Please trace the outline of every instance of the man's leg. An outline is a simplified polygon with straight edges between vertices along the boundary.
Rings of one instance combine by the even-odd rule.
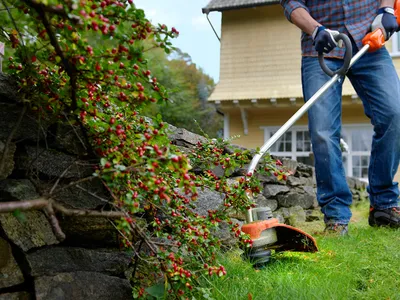
[[[397,182],[392,182],[399,166],[400,152],[400,84],[399,79],[391,58],[386,49],[384,48],[375,52],[365,54],[351,69],[347,74],[363,103],[365,112],[370,119],[374,127],[374,131],[369,169],[369,184],[368,189],[372,209],[370,216],[370,221],[371,225],[387,225],[400,226],[400,213],[397,212],[399,191]]]
[[[341,118],[341,98],[343,82],[337,82],[311,107],[308,113],[309,127],[314,155],[317,184],[317,198],[322,211],[325,216],[325,221],[328,225],[335,224],[348,224],[351,217],[351,212],[349,207],[352,202],[352,195],[347,184],[342,161],[342,154],[340,146]],[[303,93],[305,101],[311,98],[320,88],[325,83],[330,79],[322,70],[316,57],[303,57],[302,62],[302,75]],[[325,61],[329,67],[334,70],[338,69],[342,64],[342,60],[330,59]]]

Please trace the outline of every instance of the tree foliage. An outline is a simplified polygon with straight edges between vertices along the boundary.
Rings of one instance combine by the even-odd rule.
[[[259,193],[258,178],[249,173],[234,184],[228,184],[227,176],[217,177],[212,171],[215,166],[221,167],[227,175],[249,162],[249,151],[227,151],[229,142],[218,139],[199,143],[192,153],[184,154],[168,141],[168,126],[159,115],[150,121],[143,117],[144,107],[155,102],[162,105],[170,99],[169,92],[149,68],[148,58],[156,69],[156,57],[147,56],[150,48],[160,49],[169,55],[172,44],[169,40],[178,37],[178,31],[161,24],[154,26],[145,17],[144,11],[136,8],[131,0],[121,2],[113,0],[94,1],[22,0],[12,1],[2,0],[0,8],[2,20],[9,18],[0,28],[0,39],[13,49],[12,56],[8,58],[8,72],[17,78],[23,105],[42,119],[56,119],[60,122],[80,126],[90,147],[88,155],[100,161],[94,176],[99,177],[109,192],[113,209],[124,214],[117,226],[124,244],[135,256],[135,269],[132,275],[133,296],[151,298],[169,293],[168,299],[189,297],[201,276],[223,276],[226,272],[223,266],[218,265],[215,255],[219,251],[221,243],[212,232],[224,221],[230,224],[233,233],[244,246],[251,247],[251,242],[229,218],[229,211],[248,209],[252,204],[246,193]],[[191,91],[190,99],[205,99],[205,90],[213,83],[192,64],[183,64],[182,59],[165,62],[165,56],[161,55],[159,68],[178,66],[180,70],[179,76],[171,77],[160,72],[164,84],[174,90],[176,84],[189,85],[187,91]],[[205,187],[225,194],[223,209],[210,210],[204,217],[193,212],[199,189]],[[268,157],[264,171],[284,175]],[[180,106],[187,102],[187,95],[177,93],[175,100]],[[194,165],[201,171],[196,174],[190,172]],[[187,82],[182,77],[190,77]]]
[[[223,124],[222,116],[217,112],[214,105],[207,103],[208,98],[215,86],[214,80],[201,69],[196,66],[189,54],[183,52],[179,49],[175,49],[168,55],[158,49],[145,54],[149,62],[149,67],[157,77],[160,83],[169,90],[169,100],[161,105],[151,105],[147,107],[144,113],[150,116],[155,116],[160,113],[165,121],[175,126],[185,128],[191,132],[200,133],[205,132],[211,137],[216,137],[220,135]]]

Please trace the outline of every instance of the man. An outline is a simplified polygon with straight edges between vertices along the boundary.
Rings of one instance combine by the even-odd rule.
[[[370,118],[374,131],[369,169],[369,184],[368,189],[371,206],[369,220],[370,226],[385,226],[400,227],[400,210],[398,202],[399,192],[397,183],[392,181],[398,168],[400,156],[400,86],[399,79],[387,49],[383,48],[377,51],[365,54],[346,74],[363,103],[365,114]],[[338,32],[347,34],[353,43],[353,54],[362,48],[362,39],[369,32],[381,27],[387,41],[398,28],[396,18],[393,13],[394,0],[349,0],[345,1],[325,0],[281,0],[285,15],[289,20],[302,30],[302,77],[303,93],[305,101],[311,98],[329,78],[322,70],[317,59],[318,52],[324,52],[327,66],[334,71],[342,66],[345,49],[338,48],[334,36]],[[332,231],[343,235],[347,233],[351,215],[350,206],[352,202],[352,196],[346,181],[340,146],[341,118],[341,98],[343,81],[339,81],[328,90],[311,108],[308,113],[309,127],[315,160],[317,184],[317,198],[325,217],[326,231]]]

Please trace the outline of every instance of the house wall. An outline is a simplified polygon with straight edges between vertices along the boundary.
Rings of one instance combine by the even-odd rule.
[[[299,29],[288,21],[284,16],[282,8],[279,4],[261,7],[228,11],[222,13],[221,53],[220,68],[220,80],[209,99],[211,101],[225,101],[251,99],[260,99],[302,97],[300,70],[300,39],[301,33]],[[352,95],[355,91],[345,82],[344,94]]]
[[[287,105],[282,107],[265,106],[272,98],[277,98],[279,103],[280,99],[297,98],[297,103],[302,103],[302,96],[300,70],[301,55],[300,44],[300,30],[284,17],[283,10],[280,5],[273,5],[262,7],[228,11],[222,13],[222,29],[220,75],[220,81],[209,100],[222,102],[222,111],[229,113],[229,136],[240,135],[233,143],[250,148],[260,147],[264,142],[264,131],[259,127],[266,126],[281,126],[292,116],[299,107]],[[352,104],[350,96],[356,93],[347,80],[344,85],[343,90],[344,100],[351,104],[343,105],[343,124],[358,124],[369,123],[368,118],[364,116],[364,112],[361,103]],[[247,108],[249,134],[245,136],[243,132],[244,127],[239,109],[225,104],[237,100],[242,100],[239,105],[250,99],[255,99],[264,106]],[[396,69],[400,72],[400,57],[393,58]],[[304,117],[295,125],[306,125],[308,118]],[[390,40],[387,44],[387,50],[393,49]],[[396,180],[400,180],[400,172],[397,173]]]
[[[248,127],[249,131],[248,135],[244,135],[244,128],[239,109],[227,109],[226,111],[229,115],[229,135],[232,136],[240,135],[240,137],[234,140],[233,143],[248,148],[254,148],[262,146],[264,142],[264,130],[260,127],[273,126],[281,126],[299,109],[300,105],[296,106],[292,106],[269,109],[261,109],[257,107],[247,109]],[[342,118],[342,124],[358,124],[369,123],[369,119],[364,114],[362,106],[358,104],[348,104],[344,106]],[[307,116],[303,116],[295,125],[307,125]]]

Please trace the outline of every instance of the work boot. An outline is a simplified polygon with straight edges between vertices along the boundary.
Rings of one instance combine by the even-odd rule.
[[[341,236],[345,236],[348,235],[348,226],[349,225],[345,224],[329,223],[331,224],[326,224],[326,226],[324,232],[325,234]]]
[[[372,206],[370,209],[369,217],[368,221],[370,226],[379,226],[377,227],[385,226],[397,228],[400,228],[400,207],[394,207],[380,210],[378,209],[374,209]]]

